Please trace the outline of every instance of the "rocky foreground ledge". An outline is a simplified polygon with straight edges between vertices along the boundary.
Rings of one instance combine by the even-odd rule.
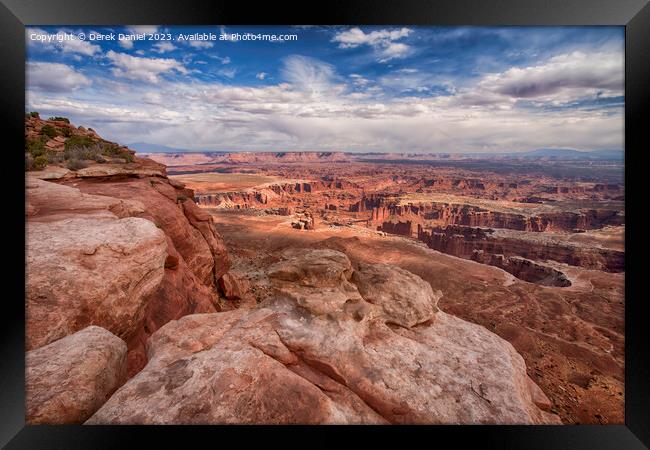
[[[136,157],[132,162],[92,164],[75,171],[56,165],[27,173],[26,191],[27,329],[26,382],[28,423],[146,424],[296,423],[560,424],[558,416],[548,413],[551,403],[527,375],[523,359],[509,343],[484,328],[439,311],[437,303],[443,294],[412,273],[390,265],[370,264],[353,266],[344,252],[290,247],[279,254],[255,279],[272,294],[261,305],[246,296],[247,285],[229,269],[229,255],[210,215],[193,203],[194,192],[167,178],[164,165]]]
[[[355,271],[346,255],[332,250],[292,249],[268,269],[268,277],[277,295],[254,309],[241,309],[223,313],[191,315],[169,323],[153,334],[148,343],[149,364],[137,375],[126,383],[85,423],[92,424],[333,423],[341,424],[362,423],[478,424],[483,423],[559,423],[558,418],[539,408],[551,406],[539,388],[527,377],[523,360],[510,344],[485,329],[436,310],[437,297],[428,284],[409,272],[386,265],[366,265]]]

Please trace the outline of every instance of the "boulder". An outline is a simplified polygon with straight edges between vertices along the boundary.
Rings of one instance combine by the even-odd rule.
[[[125,342],[105,329],[95,326],[90,326],[82,330],[34,350],[27,352],[26,357],[25,385],[26,389],[26,422],[31,425],[36,424],[74,424],[83,423],[105,402],[114,391],[126,381],[126,358],[127,348]]]
[[[40,347],[93,324],[100,326],[125,339],[133,333],[142,319],[147,299],[162,280],[167,249],[164,233],[148,220],[133,217],[119,218],[110,210],[124,204],[119,200],[79,193],[78,189],[33,179],[27,190],[27,196],[32,214],[27,222],[26,235],[27,286],[26,307],[27,349]]]
[[[362,300],[357,289],[349,280],[352,275],[352,268],[350,260],[343,253],[327,249],[316,250],[300,249],[291,249],[281,254],[285,259],[274,264],[268,268],[268,276],[277,298],[288,298],[315,314],[326,314],[340,311],[346,302],[358,302]]]
[[[442,295],[441,290],[434,293],[430,285],[418,276],[396,266],[385,264],[362,264],[354,274],[352,280],[365,300],[381,307],[388,322],[394,324],[406,327],[412,327],[417,324],[433,320],[436,312],[438,311],[437,304]]]
[[[240,276],[232,272],[227,272],[218,281],[219,288],[225,297],[230,300],[243,299],[249,295],[250,286],[247,280]]]
[[[190,315],[168,323],[152,335],[147,346],[149,361],[145,368],[118,390],[86,423],[91,424],[219,424],[224,423],[363,424],[560,424],[557,416],[544,412],[538,407],[540,391],[527,376],[524,361],[509,343],[486,329],[438,311],[435,319],[411,327],[391,325],[382,304],[373,304],[365,300],[350,280],[355,278],[351,264],[346,255],[337,251],[300,249],[281,253],[283,259],[269,268],[268,277],[277,293],[252,310],[240,309],[221,313]],[[417,289],[418,280],[396,270],[389,275],[400,280],[404,289]]]
[[[127,201],[136,197],[142,206],[141,211],[133,211],[134,216],[152,221],[166,235],[167,253],[163,278],[146,302],[143,325],[134,336],[127,339],[129,350],[129,374],[133,375],[143,367],[147,361],[145,347],[148,336],[170,320],[174,320],[188,314],[215,312],[220,309],[215,276],[220,277],[229,269],[229,258],[221,236],[217,233],[211,217],[191,203],[192,191],[174,186],[165,178],[160,177],[123,179],[119,178],[103,178],[100,182],[91,179],[69,180],[85,193],[107,195],[115,201]]]

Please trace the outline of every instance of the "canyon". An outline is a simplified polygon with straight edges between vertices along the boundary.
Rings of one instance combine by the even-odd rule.
[[[27,117],[26,136],[34,142],[47,131],[45,167],[26,166],[26,261],[27,423],[148,424],[287,423],[322,424],[507,424],[623,423],[624,312],[624,188],[621,167],[610,161],[593,161],[566,177],[566,162],[455,157],[329,152],[138,154],[67,122]],[[87,136],[105,152],[76,165],[51,155],[70,150],[70,136]],[[64,379],[65,372],[85,374]]]

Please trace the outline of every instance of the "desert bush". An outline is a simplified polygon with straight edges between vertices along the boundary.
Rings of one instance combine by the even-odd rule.
[[[76,171],[83,168],[88,167],[86,163],[78,159],[69,159],[67,163],[67,168],[73,171]]]
[[[69,160],[73,159],[80,160],[93,160],[99,163],[103,163],[107,162],[106,157],[122,158],[127,162],[134,162],[134,156],[127,150],[115,144],[99,141],[86,137],[73,136],[66,141],[64,153],[65,160]]]
[[[65,150],[77,147],[89,147],[96,143],[97,141],[87,136],[71,136],[65,143]]]
[[[28,152],[35,158],[44,154],[45,152],[45,145],[43,139],[27,139],[25,144],[27,153]]]
[[[57,152],[49,151],[45,153],[48,160],[48,163],[53,164],[62,163],[64,160],[64,156],[61,152]]]
[[[57,134],[56,128],[51,125],[47,124],[42,127],[41,132],[44,135],[50,137],[48,138],[53,138],[57,136],[58,132]]]
[[[127,163],[131,163],[135,161],[134,156],[129,152],[125,152],[120,156],[125,159]]]
[[[64,117],[56,116],[52,116],[54,117],[51,117],[47,120],[56,121],[62,121],[68,123],[70,123],[69,119]]]
[[[40,155],[34,159],[34,169],[39,170],[43,169],[47,166],[48,162],[47,156],[43,155]]]
[[[40,118],[39,113],[35,111],[30,112],[29,114],[31,117]]]
[[[62,128],[62,135],[66,137],[71,137],[72,135],[72,130],[69,128]]]

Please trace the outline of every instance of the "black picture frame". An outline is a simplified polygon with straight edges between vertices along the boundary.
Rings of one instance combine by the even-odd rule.
[[[642,216],[645,206],[644,154],[650,141],[647,120],[650,116],[647,99],[650,86],[650,6],[647,0],[452,0],[448,1],[406,0],[338,0],[318,3],[242,2],[183,0],[150,0],[135,2],[124,0],[0,0],[0,36],[2,96],[1,122],[5,127],[2,171],[5,178],[3,244],[10,243],[11,253],[5,255],[4,295],[0,344],[0,444],[12,449],[67,448],[122,448],[155,446],[162,448],[190,447],[198,439],[225,446],[226,435],[237,434],[242,439],[265,437],[288,431],[295,445],[336,444],[341,440],[337,433],[360,433],[383,440],[396,438],[403,446],[427,436],[426,443],[455,442],[454,447],[470,444],[483,448],[570,449],[640,449],[650,445],[650,341],[645,311]],[[18,149],[24,139],[25,71],[25,25],[88,25],[143,24],[351,24],[474,25],[624,25],[626,30],[625,78],[626,82],[625,102],[626,264],[626,322],[625,425],[349,427],[305,427],[73,426],[25,426],[24,385],[25,261],[24,220],[24,176],[22,157]]]

